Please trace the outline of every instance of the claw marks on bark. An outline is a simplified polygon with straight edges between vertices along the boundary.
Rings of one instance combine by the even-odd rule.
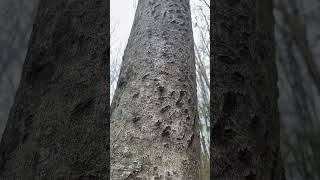
[[[166,106],[162,108],[161,107],[160,113],[162,114],[168,111],[171,107],[172,106],[168,105]]]
[[[182,27],[189,25],[190,25],[189,22],[186,22],[185,19],[188,18],[189,9],[186,6],[183,1],[167,1],[150,0],[148,4],[150,10],[149,11],[150,15],[156,20],[162,19],[163,20],[169,21],[170,23],[175,24]],[[180,30],[187,31],[185,27]]]
[[[172,127],[168,126],[162,131],[162,137],[167,138],[169,138],[170,134],[171,128]]]
[[[153,1],[149,1],[149,4],[148,2],[151,12],[151,16],[155,19],[157,20],[160,15],[159,8],[160,10],[161,5],[162,5],[160,1],[156,1],[152,0]]]
[[[134,123],[138,122],[141,118],[142,117],[136,116],[132,119],[133,123]]]
[[[138,98],[140,93],[139,92],[135,93],[132,97],[132,99],[137,99]]]

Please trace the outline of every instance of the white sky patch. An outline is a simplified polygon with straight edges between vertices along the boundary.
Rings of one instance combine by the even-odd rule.
[[[116,44],[111,44],[114,46],[125,46],[127,43],[133,22],[134,18],[135,11],[137,3],[137,0],[112,0],[110,1],[110,5],[111,31],[111,42]]]
[[[111,23],[110,29],[111,33],[110,42],[111,47],[110,50],[110,79],[110,100],[112,100],[113,95],[116,88],[116,83],[118,79],[118,74],[120,66],[122,59],[123,53],[127,43],[130,33],[134,18],[135,11],[137,4],[138,0],[110,0],[110,25]]]

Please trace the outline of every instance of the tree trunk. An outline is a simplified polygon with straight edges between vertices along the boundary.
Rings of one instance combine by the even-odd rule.
[[[198,122],[197,109],[195,67],[191,18],[189,0],[178,1],[174,0],[161,1],[153,0],[140,0],[137,9],[130,37],[124,55],[117,88],[111,107],[111,179],[115,180],[134,179],[172,179],[199,180],[200,154],[199,134],[195,131]]]
[[[0,179],[80,179],[84,178],[103,179],[108,179],[109,175],[109,136],[108,132],[109,124],[107,120],[108,114],[109,95],[107,91],[107,84],[108,80],[106,72],[108,60],[108,10],[108,2],[100,0],[41,0],[32,33],[29,48],[24,66],[20,83],[4,134],[0,146]]]
[[[211,148],[211,177],[215,179],[246,179],[275,180],[284,179],[279,147],[279,123],[277,103],[278,94],[277,85],[277,77],[275,61],[274,38],[274,21],[272,13],[273,8],[272,1],[266,0],[213,0],[212,22],[212,34],[211,34],[213,45],[212,50],[213,62],[211,66],[211,71],[213,75],[211,109],[212,107]]]

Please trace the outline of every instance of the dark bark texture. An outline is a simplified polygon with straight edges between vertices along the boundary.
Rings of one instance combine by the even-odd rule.
[[[136,179],[147,180],[151,179],[194,180],[199,180],[200,154],[199,136],[196,132],[197,120],[197,112],[195,68],[192,27],[189,0],[139,0],[134,22],[124,55],[117,87],[111,107],[111,179],[115,180]]]
[[[216,179],[277,180],[284,179],[279,147],[279,123],[277,103],[278,96],[276,67],[275,62],[273,6],[272,1],[266,0],[215,0],[212,2],[211,39],[213,44],[211,53],[213,60],[211,66],[212,80],[211,105],[212,117],[211,136],[211,178]]]
[[[108,19],[108,1],[96,0],[41,0],[32,33],[19,87],[0,146],[0,179],[31,179],[109,179],[109,136],[108,132],[109,124],[107,120],[109,105],[108,83],[109,79],[107,75],[109,31]]]

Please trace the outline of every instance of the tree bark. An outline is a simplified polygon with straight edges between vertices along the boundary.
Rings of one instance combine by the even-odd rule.
[[[0,179],[86,179],[90,178],[97,179],[109,179],[109,136],[108,132],[109,124],[107,120],[109,107],[108,80],[107,76],[109,31],[108,26],[108,2],[100,0],[41,0],[32,33],[19,87],[0,146]]]
[[[212,111],[211,142],[211,177],[214,179],[244,179],[277,180],[284,179],[284,173],[281,162],[279,146],[279,122],[277,102],[278,95],[276,66],[275,63],[273,6],[272,1],[266,0],[213,0],[213,4],[211,25],[212,29],[211,36],[213,44],[211,53],[213,58],[213,62],[211,66],[211,71],[213,75],[212,81],[211,104]]]
[[[199,180],[200,145],[199,138],[196,128],[198,122],[197,111],[195,68],[192,27],[189,0],[178,1],[174,0],[161,1],[155,0],[139,0],[134,22],[124,55],[117,87],[111,107],[111,179],[115,180],[134,179],[168,179]]]

